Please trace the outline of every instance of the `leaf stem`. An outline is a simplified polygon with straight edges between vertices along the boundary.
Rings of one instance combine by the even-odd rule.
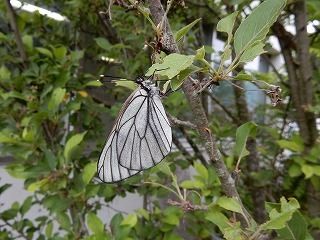
[[[159,183],[153,182],[142,182],[144,183],[158,186],[162,187],[166,189],[174,194],[180,199],[180,195],[172,189],[166,186]]]

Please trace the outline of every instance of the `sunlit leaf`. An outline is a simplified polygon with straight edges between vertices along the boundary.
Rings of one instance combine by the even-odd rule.
[[[48,183],[49,179],[48,181],[48,178],[45,178],[39,181],[37,181],[33,183],[28,186],[27,190],[31,192],[34,192],[43,186]]]
[[[95,162],[91,162],[87,164],[86,164],[82,172],[82,178],[85,184],[88,184],[96,173],[97,169],[97,163]]]
[[[216,204],[217,204],[221,207],[227,210],[240,213],[243,213],[243,211],[239,202],[236,198],[221,197],[220,196],[216,202]]]
[[[186,68],[190,67],[193,62],[194,58],[194,56],[183,55],[175,53],[169,55],[164,58],[162,63],[161,64],[157,63],[153,64],[148,70],[146,74],[146,76],[150,76],[154,73],[162,76],[166,76],[170,79],[171,79],[181,72],[181,71],[186,69]]]
[[[186,34],[195,24],[201,20],[201,18],[199,18],[195,20],[191,23],[186,26],[185,26],[178,31],[176,33],[174,37],[176,41],[179,41],[182,37],[186,35]]]
[[[232,37],[232,33],[236,17],[237,17],[238,13],[238,11],[235,12],[223,18],[218,22],[217,27],[217,31],[224,32],[226,32],[228,34],[228,38],[226,44],[228,45],[231,41]]]
[[[238,56],[248,48],[258,41],[263,40],[268,32],[271,25],[275,22],[282,10],[286,4],[286,0],[266,0],[259,5],[240,25],[236,31],[234,37],[234,44],[236,55]]]
[[[82,141],[84,137],[87,132],[83,132],[83,133],[76,134],[69,139],[68,139],[66,144],[65,147],[64,152],[64,156],[67,162],[69,161],[73,150],[75,149],[77,145],[79,145]]]
[[[134,227],[137,223],[138,220],[137,215],[132,213],[133,214],[130,214],[124,218],[120,225],[122,226],[125,225],[129,225],[130,227]]]
[[[242,125],[237,129],[236,134],[236,154],[237,154],[239,159],[249,154],[248,150],[246,148],[246,143],[249,136],[255,136],[257,129],[257,125],[251,122],[249,122],[247,123]]]
[[[87,223],[90,230],[94,233],[103,233],[104,231],[104,225],[100,218],[94,213],[93,212],[89,212],[89,214],[87,216]]]

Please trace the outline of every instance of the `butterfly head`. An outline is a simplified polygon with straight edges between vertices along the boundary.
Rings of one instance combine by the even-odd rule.
[[[136,78],[135,81],[137,84],[141,86],[145,80],[144,77],[140,76]]]

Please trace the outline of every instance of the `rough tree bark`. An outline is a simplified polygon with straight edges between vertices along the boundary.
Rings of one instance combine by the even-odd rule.
[[[253,219],[248,212],[242,204],[242,203],[235,185],[235,181],[231,176],[222,158],[216,145],[214,136],[210,136],[210,134],[205,130],[209,128],[208,120],[203,107],[200,97],[197,95],[193,94],[194,90],[194,87],[190,79],[186,79],[182,85],[182,89],[185,94],[194,118],[194,122],[197,128],[199,136],[203,143],[210,158],[211,163],[215,169],[219,178],[220,178],[222,189],[228,197],[236,197],[242,205],[243,210],[247,217],[247,219]],[[149,0],[149,6],[151,14],[156,25],[157,25],[161,22],[163,18],[165,13],[161,4],[160,0]],[[165,25],[162,30],[163,30],[163,35],[165,46],[171,53],[176,52],[178,54],[179,50],[176,46],[170,26],[166,20]],[[240,215],[239,218],[243,227],[248,227],[248,225]],[[168,44],[170,45],[168,48]]]

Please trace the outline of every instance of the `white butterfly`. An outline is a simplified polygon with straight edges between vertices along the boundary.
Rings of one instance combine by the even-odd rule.
[[[164,157],[168,155],[171,149],[172,141],[172,131],[170,125],[160,98],[160,89],[151,81],[153,75],[146,80],[139,76],[135,81],[139,86],[128,98],[122,107],[116,119],[113,127],[101,153],[98,162],[98,173],[99,177],[103,182],[110,183],[117,182],[136,174],[141,171],[152,167],[159,163]]]

